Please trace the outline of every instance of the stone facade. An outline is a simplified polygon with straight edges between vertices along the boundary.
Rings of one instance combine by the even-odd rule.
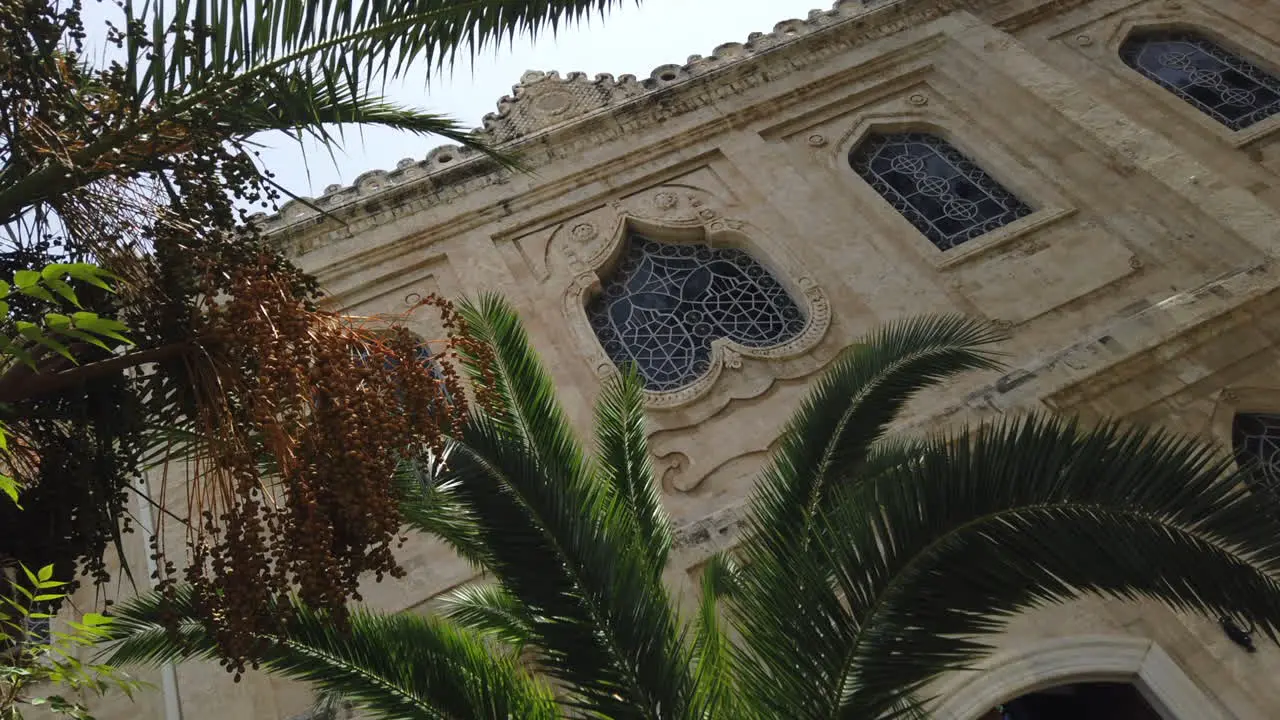
[[[679,65],[660,66],[647,78],[528,73],[478,132],[519,152],[532,174],[512,173],[451,146],[361,177],[308,203],[292,203],[264,222],[326,286],[333,307],[364,313],[403,314],[421,295],[500,291],[518,305],[575,421],[586,429],[593,395],[613,366],[589,322],[585,306],[609,275],[631,231],[669,242],[696,241],[748,251],[789,291],[807,320],[802,332],[775,348],[716,342],[702,377],[679,390],[650,393],[652,444],[669,507],[682,528],[668,578],[686,593],[706,556],[736,543],[739,509],[776,433],[811,381],[854,337],[890,319],[953,310],[1008,326],[1009,372],[966,376],[913,404],[909,427],[926,428],[1009,412],[1045,409],[1089,417],[1118,416],[1229,441],[1235,412],[1280,412],[1280,113],[1237,130],[1220,123],[1121,61],[1121,44],[1145,28],[1190,30],[1280,76],[1280,0],[842,0],[834,7]],[[987,672],[941,681],[938,719],[971,720],[1021,692],[1082,679],[1132,680],[1167,719],[1263,720],[1280,716],[1280,648],[1261,640],[1252,655],[1230,641],[1216,622],[1149,605],[1093,600],[1032,612],[1013,622]],[[849,166],[849,152],[873,134],[923,131],[945,139],[1030,208],[1024,216],[942,253]],[[157,690],[132,705],[109,703],[98,717],[162,720],[221,718],[287,718],[305,710],[309,696],[301,687],[255,675],[234,686],[216,668],[182,666],[165,694]],[[422,610],[440,592],[474,579],[469,567],[430,539],[417,538],[403,553],[408,579],[368,586],[366,599],[388,610]],[[427,339],[438,331],[423,312],[408,322]]]

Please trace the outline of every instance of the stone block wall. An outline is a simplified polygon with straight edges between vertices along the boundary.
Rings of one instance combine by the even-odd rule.
[[[592,398],[613,366],[588,321],[586,305],[614,270],[632,232],[663,242],[698,242],[746,250],[791,293],[808,320],[805,330],[778,348],[716,344],[707,374],[678,391],[650,394],[651,441],[668,505],[682,528],[668,577],[686,591],[706,556],[735,544],[741,505],[780,425],[821,370],[858,336],[889,320],[925,313],[958,312],[989,319],[1010,330],[1008,370],[968,375],[914,403],[904,432],[1015,411],[1045,410],[1154,423],[1228,442],[1234,412],[1280,412],[1276,307],[1280,302],[1280,113],[1242,130],[1230,130],[1133,70],[1120,59],[1120,43],[1141,28],[1192,28],[1280,77],[1280,1],[1262,0],[841,0],[834,9],[779,24],[774,31],[656,71],[648,78],[529,73],[481,131],[519,152],[536,174],[512,174],[450,147],[316,198],[328,217],[295,203],[264,223],[328,289],[331,306],[364,314],[400,315],[424,295],[500,291],[518,306],[575,422],[586,431]],[[1087,600],[1035,612],[1012,623],[988,675],[946,678],[939,717],[973,720],[1009,694],[1085,676],[1134,679],[1169,718],[1280,718],[1280,647],[1244,655],[1214,622],[1140,604]],[[942,253],[850,167],[849,153],[868,137],[885,132],[927,132],[945,139],[1030,208],[1025,217]],[[235,686],[215,668],[195,666],[177,670],[182,718],[286,718],[306,708],[306,690],[256,675]],[[421,610],[440,592],[477,578],[437,541],[416,537],[405,550],[406,580],[368,585],[368,602],[390,610]],[[105,707],[98,716],[173,720],[156,693],[136,705]],[[423,311],[408,322],[427,339],[441,332]]]

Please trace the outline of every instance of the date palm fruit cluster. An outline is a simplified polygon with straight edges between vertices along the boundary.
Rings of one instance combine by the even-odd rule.
[[[78,1],[0,0],[0,221],[13,245],[0,250],[0,272],[67,261],[98,263],[118,277],[118,293],[85,296],[85,309],[125,323],[134,345],[110,355],[76,347],[78,365],[61,371],[47,392],[0,400],[0,418],[32,454],[20,518],[1,513],[0,561],[55,566],[59,577],[87,570],[99,584],[111,579],[105,556],[122,538],[145,466],[168,460],[166,482],[148,497],[162,523],[150,542],[162,591],[185,579],[198,590],[201,617],[216,636],[227,667],[241,671],[251,642],[282,619],[263,615],[264,601],[294,592],[341,618],[345,602],[359,597],[359,578],[401,574],[392,552],[399,539],[400,513],[393,496],[394,468],[402,458],[439,445],[466,412],[466,396],[447,362],[423,364],[420,342],[402,329],[385,333],[317,308],[318,286],[247,220],[250,209],[273,209],[280,195],[270,172],[258,165],[252,133],[288,121],[289,107],[259,102],[269,89],[280,95],[293,77],[263,72],[239,83],[208,65],[203,39],[215,28],[174,22],[165,48],[156,47],[149,24],[136,20],[108,30],[107,41],[132,59],[160,56],[185,71],[142,82],[148,64],[114,61],[98,69],[87,64],[79,43],[85,35]],[[455,352],[454,341],[442,338],[435,357]],[[434,304],[452,318],[446,302]]]
[[[158,572],[161,586],[173,588],[180,579],[193,586],[199,610],[211,625],[227,667],[238,675],[263,637],[273,634],[288,618],[262,612],[262,607],[288,607],[285,597],[294,592],[310,606],[329,610],[341,623],[348,600],[360,600],[360,578],[402,577],[393,551],[403,540],[395,474],[399,462],[442,448],[444,438],[458,429],[467,411],[466,393],[446,355],[455,351],[456,337],[442,339],[429,355],[421,339],[402,326],[378,327],[307,307],[264,264],[236,269],[228,286],[235,294],[209,305],[209,335],[226,338],[209,360],[222,402],[204,402],[202,465],[192,471],[187,486],[192,527],[187,531],[190,560],[176,573],[174,563],[162,563]],[[459,327],[450,304],[434,296],[424,303],[438,308],[451,328]]]

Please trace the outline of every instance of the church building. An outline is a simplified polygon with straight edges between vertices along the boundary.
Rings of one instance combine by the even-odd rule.
[[[1007,329],[1006,370],[966,375],[911,404],[903,432],[932,430],[1005,413],[1043,411],[1091,419],[1120,418],[1202,436],[1264,465],[1255,492],[1280,492],[1280,0],[840,0],[834,6],[640,77],[529,71],[483,122],[482,137],[518,155],[530,173],[503,169],[480,155],[449,146],[361,176],[260,221],[326,289],[333,310],[399,316],[432,292],[448,297],[498,290],[518,308],[574,422],[587,431],[594,394],[622,362],[636,362],[647,389],[652,448],[664,499],[680,528],[667,576],[672,588],[691,597],[704,560],[736,544],[753,475],[808,386],[852,340],[889,320],[930,313],[961,312]],[[981,671],[945,677],[934,687],[936,720],[1273,720],[1280,717],[1280,648],[1236,619],[1183,615],[1157,604],[1089,599],[1015,617]],[[215,665],[187,664],[145,677],[155,686],[132,703],[112,698],[96,715],[102,720],[281,720],[304,717],[312,697],[305,687],[252,672],[237,685]],[[415,536],[400,553],[408,578],[367,585],[365,601],[387,610],[429,611],[435,595],[479,578],[437,540]],[[409,327],[424,338],[441,337],[431,311],[409,315]]]

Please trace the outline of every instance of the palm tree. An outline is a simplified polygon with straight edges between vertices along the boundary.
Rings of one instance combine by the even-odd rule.
[[[280,131],[334,148],[346,126],[377,126],[451,139],[480,162],[515,163],[513,148],[494,148],[447,117],[383,97],[386,81],[415,74],[426,78],[519,35],[532,37],[622,5],[623,0],[147,0],[103,4],[112,27],[86,28],[80,0],[0,0],[0,277],[13,280],[15,317],[32,315],[33,302],[70,292],[64,271],[95,263],[116,278],[114,294],[103,279],[80,293],[73,316],[37,314],[36,325],[0,320],[0,346],[17,350],[0,357],[0,422],[13,437],[3,463],[23,491],[23,510],[0,496],[0,562],[56,567],[60,578],[82,571],[102,584],[110,575],[104,553],[114,544],[123,562],[131,558],[121,532],[136,492],[160,509],[160,520],[186,523],[199,544],[223,554],[230,548],[213,539],[229,514],[254,527],[263,523],[251,486],[270,487],[286,505],[298,496],[296,478],[284,477],[282,456],[298,446],[316,447],[320,467],[334,467],[352,446],[373,445],[351,435],[305,439],[340,402],[299,409],[268,395],[284,384],[259,372],[272,357],[297,360],[279,374],[307,378],[341,376],[334,365],[378,342],[346,319],[315,311],[316,282],[284,258],[278,245],[260,236],[248,213],[289,193],[255,157],[262,132]],[[290,551],[247,554],[302,568],[290,576],[313,580],[311,598],[328,595],[330,608],[343,605],[368,559],[395,573],[385,546],[399,524],[396,505],[384,500],[381,524],[358,508],[336,522],[334,542],[281,562]],[[150,493],[138,481],[148,467],[175,456],[190,460],[189,502]],[[242,557],[202,579],[217,583],[242,582],[282,592],[301,586],[270,579]],[[381,398],[386,415],[395,399],[390,379],[336,389]],[[254,309],[267,332],[255,338],[235,316],[237,303]],[[93,336],[108,323],[127,324],[132,344]],[[305,494],[324,502],[334,484],[325,477]],[[333,393],[312,387],[290,395],[301,404]],[[414,448],[424,439],[403,434],[386,442]],[[242,458],[241,482],[232,478],[230,456]],[[102,42],[93,54],[82,46],[86,34]],[[387,485],[388,472],[376,471],[372,482]],[[340,472],[347,483],[367,467]]]
[[[14,44],[3,49],[6,68],[0,78],[17,87],[34,79],[67,94],[55,107],[37,107],[46,100],[34,85],[27,101],[0,104],[0,225],[6,225],[43,204],[56,204],[67,195],[100,180],[160,171],[190,147],[189,129],[213,123],[225,142],[241,147],[254,135],[271,129],[315,137],[327,145],[337,142],[332,130],[344,125],[372,125],[445,137],[473,150],[492,151],[449,117],[394,102],[380,94],[385,81],[425,67],[429,74],[453,64],[460,53],[469,58],[518,34],[533,36],[621,4],[622,0],[398,0],[394,2],[352,2],[348,0],[284,0],[268,3],[245,0],[177,0],[142,3],[123,0],[110,40],[118,45],[113,68],[92,68],[75,49],[82,32],[79,1],[6,0],[3,4],[6,35]],[[36,127],[18,125],[22,120],[36,121]]]
[[[924,707],[912,699],[942,672],[969,667],[988,652],[987,638],[1020,610],[1092,594],[1124,599],[1147,598],[1211,616],[1234,612],[1274,639],[1280,626],[1280,522],[1212,447],[1157,432],[1031,416],[998,420],[927,439],[890,439],[886,433],[913,395],[965,371],[997,367],[991,329],[957,316],[893,322],[851,346],[816,384],[786,427],[750,501],[745,539],[732,556],[715,556],[702,576],[700,603],[682,614],[661,578],[673,540],[671,521],[661,505],[646,443],[642,390],[633,374],[605,384],[595,410],[594,453],[576,439],[513,309],[489,296],[462,307],[477,350],[463,359],[473,379],[485,381],[486,397],[439,461],[406,466],[407,514],[413,527],[443,538],[494,582],[452,593],[441,615],[355,613],[345,629],[295,601],[284,632],[265,639],[257,659],[268,671],[303,680],[380,718],[871,718],[921,717]],[[172,635],[161,620],[166,612],[184,613],[188,595],[180,594],[174,608],[153,595],[136,598],[116,610],[111,663],[155,663],[211,656],[215,647],[199,621],[184,621]]]

